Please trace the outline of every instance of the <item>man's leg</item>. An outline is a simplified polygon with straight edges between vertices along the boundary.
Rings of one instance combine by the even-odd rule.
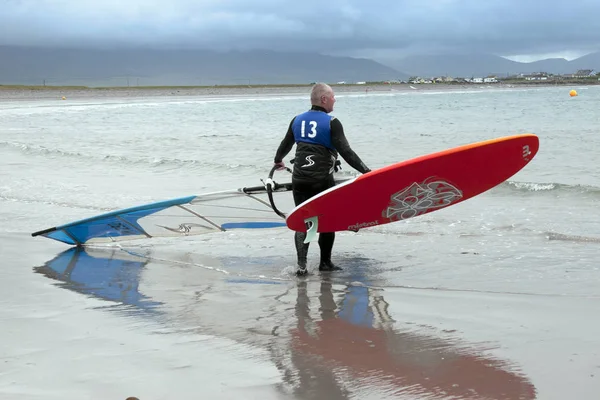
[[[295,232],[295,245],[297,254],[297,258],[298,266],[299,270],[303,270],[306,271],[307,265],[307,258],[309,243],[304,243],[306,236],[306,232]]]
[[[324,271],[329,271],[340,270],[342,269],[334,265],[331,261],[332,249],[334,244],[335,238],[335,232],[325,232],[319,234],[320,259],[319,270]],[[319,192],[323,191],[335,186],[335,180],[332,174],[329,179],[322,188],[320,188]]]
[[[298,266],[297,275],[305,275],[307,272],[307,258],[309,246],[309,243],[304,243],[306,236],[306,232],[295,232],[295,236],[294,238],[297,255],[297,260]],[[294,202],[296,206],[307,200],[312,194],[308,191],[309,188],[304,185],[293,182],[293,194]]]
[[[332,250],[335,239],[335,232],[328,232],[324,233],[320,233],[318,242],[320,247],[320,259],[319,270],[324,271],[328,271],[341,270],[342,268],[336,266],[332,263],[331,258]]]

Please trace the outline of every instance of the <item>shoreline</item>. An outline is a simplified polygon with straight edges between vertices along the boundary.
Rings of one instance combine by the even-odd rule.
[[[226,85],[204,86],[132,86],[98,87],[76,86],[47,86],[25,85],[0,85],[0,101],[35,100],[57,100],[100,98],[132,98],[174,96],[180,97],[193,96],[270,95],[281,95],[308,94],[312,84],[265,84],[263,85]],[[600,84],[598,81],[577,81],[573,82],[509,82],[487,83],[443,83],[421,84],[398,83],[388,84],[379,82],[362,84],[331,84],[336,93],[388,92],[433,91],[445,91],[479,89],[507,89],[541,87],[595,86]]]

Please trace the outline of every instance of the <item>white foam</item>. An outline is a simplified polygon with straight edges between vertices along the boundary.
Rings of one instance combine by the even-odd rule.
[[[553,183],[537,183],[517,182],[513,182],[512,185],[513,185],[518,189],[526,189],[532,191],[543,191],[552,190],[556,188],[556,185]]]

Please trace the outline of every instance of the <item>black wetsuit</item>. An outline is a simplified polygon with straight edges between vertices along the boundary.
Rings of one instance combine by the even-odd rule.
[[[309,143],[297,142],[292,180],[294,188],[294,197],[296,205],[321,192],[335,185],[333,173],[338,154],[353,168],[362,173],[370,171],[355,152],[351,148],[345,136],[342,124],[336,117],[331,119],[330,126],[331,143],[334,149],[330,149],[321,145]],[[289,153],[296,142],[292,128],[295,118],[290,123],[288,130],[275,155],[275,163],[281,162],[285,156]],[[311,110],[326,112],[322,107],[312,106]],[[307,168],[308,156],[315,164]]]
[[[335,185],[334,172],[338,154],[353,168],[362,173],[371,171],[362,161],[358,155],[352,150],[345,136],[342,124],[337,118],[332,117],[329,124],[331,148],[318,144],[296,141],[293,129],[296,116],[290,123],[288,130],[276,153],[274,163],[282,162],[284,157],[290,152],[294,144],[297,144],[292,179],[292,186],[295,205],[298,205],[319,193]],[[330,258],[335,236],[333,232],[319,234],[319,243],[321,250],[321,262],[320,269],[333,269]],[[305,267],[308,245],[303,243],[306,234],[302,232],[296,232],[296,247],[298,254],[298,262],[301,267]],[[320,111],[326,113],[324,108],[317,106],[312,106],[311,111]]]

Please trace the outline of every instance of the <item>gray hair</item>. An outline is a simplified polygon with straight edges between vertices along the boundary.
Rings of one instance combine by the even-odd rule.
[[[332,88],[328,85],[324,83],[317,83],[312,87],[311,94],[311,104],[314,105],[320,105],[321,103],[321,97],[325,95],[328,95],[333,92]]]

